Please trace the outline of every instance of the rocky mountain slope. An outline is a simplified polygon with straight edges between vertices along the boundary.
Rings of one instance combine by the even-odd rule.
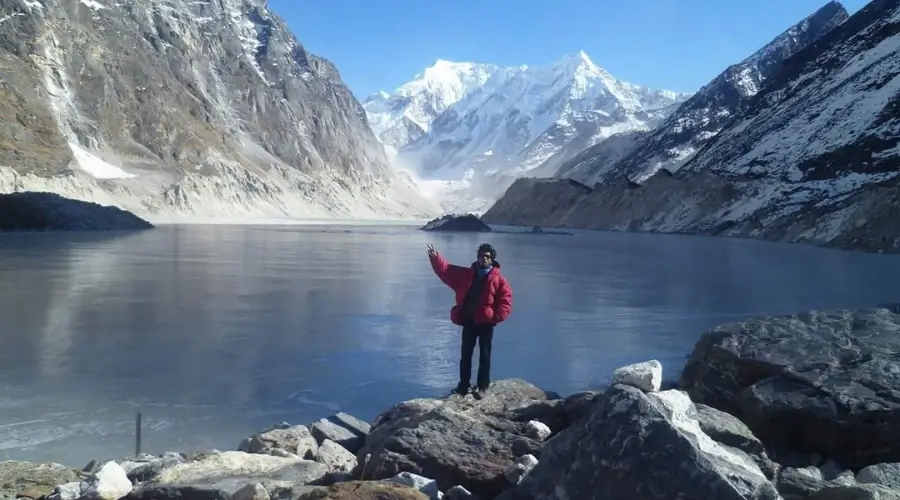
[[[890,251],[900,250],[900,235],[897,231],[900,193],[900,112],[900,0],[874,0],[859,12],[786,61],[755,98],[686,164],[674,174],[662,170],[641,185],[620,176],[592,188],[571,189],[572,181],[524,181],[510,188],[506,195],[484,218],[490,222],[499,222],[601,228],[734,235],[797,242],[810,242],[848,248]],[[542,198],[542,210],[535,206],[535,198]]]
[[[663,168],[675,172],[737,115],[756,95],[768,79],[775,74],[783,61],[815,41],[848,18],[848,12],[837,2],[829,2],[810,16],[783,32],[769,43],[742,61],[729,67],[692,96],[648,134],[628,134],[630,145],[626,151],[610,157],[611,151],[622,151],[621,144],[598,144],[594,151],[586,152],[577,159],[561,166],[557,175],[561,177],[571,176],[581,182],[591,185],[605,179],[609,173],[626,175],[637,182],[642,182]]]
[[[306,51],[263,0],[0,0],[0,186],[0,192],[44,190],[75,198],[120,206],[143,216],[228,218],[239,216],[342,217],[427,217],[438,208],[418,194],[411,179],[392,170],[382,147],[368,127],[365,114],[331,63]]]
[[[396,162],[412,170],[426,181],[438,181],[445,209],[482,211],[495,201],[515,178],[533,171],[552,173],[566,159],[616,132],[651,129],[689,95],[663,90],[649,89],[618,80],[593,63],[584,52],[567,56],[548,66],[506,68],[489,65],[440,61],[392,94],[381,93],[367,99],[364,105],[374,130],[383,143],[397,152]]]

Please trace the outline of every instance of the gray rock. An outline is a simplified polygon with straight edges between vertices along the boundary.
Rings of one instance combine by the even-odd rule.
[[[401,472],[394,476],[385,480],[385,481],[409,487],[414,489],[422,493],[432,500],[440,500],[442,496],[435,480],[431,479],[415,474],[407,472]]]
[[[657,360],[651,360],[643,362],[637,363],[617,368],[613,373],[610,384],[616,384],[629,385],[640,389],[646,392],[654,392],[659,391],[662,381],[662,364]]]
[[[136,488],[127,496],[122,500],[232,500],[232,495],[228,493],[218,490],[191,486],[169,485],[143,485]]]
[[[287,428],[275,428],[247,438],[239,444],[238,451],[261,454],[271,454],[277,456],[285,456],[275,450],[281,450],[305,459],[314,459],[318,450],[318,443],[309,429],[303,425],[298,425]]]
[[[542,422],[549,427],[552,433],[559,432],[570,424],[567,417],[566,412],[565,400],[561,399],[549,399],[545,400],[530,400],[524,401],[511,408],[506,412],[506,416],[515,421],[526,423],[533,420]]]
[[[830,480],[832,483],[840,485],[845,485],[849,486],[857,483],[853,471],[848,469],[837,474],[834,478]]]
[[[257,482],[253,482],[246,485],[235,492],[231,500],[270,500],[270,495],[263,485]]]
[[[821,454],[851,468],[861,468],[874,463],[900,461],[900,373],[892,368],[897,364],[893,353],[900,352],[900,316],[885,309],[813,311],[795,315],[764,318],[716,327],[699,340],[682,374],[681,386],[686,387],[693,399],[736,415],[770,448]]]
[[[879,484],[892,489],[900,490],[900,463],[882,463],[868,466],[860,470],[856,476],[856,481],[862,483]]]
[[[545,424],[536,420],[532,420],[526,423],[526,432],[529,438],[539,441],[545,441],[551,436],[552,432],[550,428]]]
[[[839,485],[829,485],[815,492],[808,497],[808,500],[900,500],[900,493],[880,485],[866,484],[860,484],[851,486]]]
[[[181,455],[177,453],[165,453],[158,456],[144,455],[123,460],[119,463],[125,471],[129,480],[135,484],[150,480],[159,474],[165,469],[180,464],[185,463],[185,458]]]
[[[326,439],[320,444],[316,458],[316,461],[327,466],[330,472],[352,472],[357,465],[357,459],[355,455],[330,439]]]
[[[512,452],[515,457],[521,457],[519,456],[530,454],[540,459],[541,450],[544,444],[530,438],[518,436],[512,441]]]
[[[714,498],[722,500],[778,499],[778,493],[756,464],[740,451],[713,441],[700,430],[699,423],[690,415],[695,411],[685,393],[678,391],[647,393],[633,387],[617,385],[609,388],[601,398],[590,418],[563,431],[546,444],[539,463],[518,486],[516,497],[535,499],[567,498],[583,500],[702,498]]]
[[[708,406],[700,404],[695,404],[691,416],[696,419],[702,431],[715,441],[742,451],[748,455],[760,468],[769,480],[774,480],[779,466],[767,456],[764,446],[751,432],[747,426],[737,418],[729,414]]]
[[[36,499],[52,492],[57,485],[73,482],[77,484],[81,477],[77,471],[59,464],[39,464],[21,461],[0,461],[0,498],[13,498],[17,495],[26,494],[31,498]]]
[[[798,469],[791,467],[783,467],[778,471],[777,486],[777,490],[785,500],[806,500],[813,493],[823,488],[829,484],[821,478],[821,474],[813,474],[810,470]]]
[[[505,470],[504,475],[509,482],[514,485],[518,485],[539,462],[535,456],[531,455],[524,455],[517,458],[516,461]]]
[[[510,420],[507,414],[510,408],[522,406],[523,403],[548,397],[544,391],[518,378],[496,381],[483,400],[451,398],[441,400],[419,399],[401,403],[376,418],[364,448],[357,455],[362,469],[365,454],[371,454],[369,465],[354,475],[368,479],[385,479],[404,471],[435,479],[439,488],[443,490],[456,485],[462,486],[480,498],[493,498],[509,486],[504,476],[504,469],[516,459],[512,449],[514,439],[525,434],[525,423]]]
[[[356,453],[362,448],[364,441],[364,437],[357,434],[350,430],[327,419],[322,419],[311,424],[309,429],[316,441],[320,444],[326,440],[330,440],[335,442],[351,452]]]
[[[363,437],[369,434],[371,428],[370,424],[356,417],[343,412],[339,412],[327,418],[330,421],[347,429],[361,437]]]
[[[255,454],[236,451],[227,451],[206,456],[199,459],[166,469],[153,479],[151,485],[191,486],[199,489],[220,491],[231,495],[249,483],[260,482],[273,497],[275,491],[289,489],[293,486],[306,485],[320,481],[328,472],[328,466],[313,461],[296,458],[285,458],[264,454]]]
[[[443,500],[475,500],[474,495],[462,486],[456,485],[446,491],[444,495]]]
[[[565,427],[586,418],[591,414],[600,394],[595,391],[585,391],[573,394],[565,398],[563,405],[565,418]]]

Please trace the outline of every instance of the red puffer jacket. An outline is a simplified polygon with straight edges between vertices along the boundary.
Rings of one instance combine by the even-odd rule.
[[[512,309],[512,292],[508,282],[500,273],[500,264],[494,260],[493,267],[487,277],[475,311],[474,322],[478,324],[497,324],[507,319]],[[474,265],[470,267],[464,267],[450,264],[438,253],[430,259],[433,270],[440,280],[454,291],[456,304],[451,308],[450,317],[452,323],[462,326],[464,322],[463,313],[463,306],[468,290],[471,285],[475,275]]]

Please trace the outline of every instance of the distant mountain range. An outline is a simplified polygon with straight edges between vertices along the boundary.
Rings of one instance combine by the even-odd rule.
[[[539,174],[552,175],[565,160],[617,132],[652,129],[690,95],[670,91],[649,89],[621,81],[593,63],[584,52],[567,56],[548,66],[532,67],[510,67],[440,60],[392,93],[380,92],[362,102],[371,126],[396,163],[409,169],[427,184],[438,189],[438,197],[447,211],[482,211],[488,208],[518,176]]]

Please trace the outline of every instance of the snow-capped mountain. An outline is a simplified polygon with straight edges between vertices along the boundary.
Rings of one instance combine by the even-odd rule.
[[[692,96],[649,133],[630,137],[630,150],[623,154],[619,144],[597,144],[593,153],[586,151],[576,159],[561,166],[556,175],[560,177],[571,177],[589,185],[602,181],[609,175],[627,174],[634,182],[642,182],[663,168],[671,172],[676,171],[724,127],[755,97],[767,79],[775,75],[783,61],[808,46],[848,18],[848,12],[838,2],[829,2],[810,16],[786,30],[766,45],[742,61],[729,67]],[[617,151],[618,158],[613,164],[609,160],[608,147]]]
[[[366,99],[363,104],[369,119],[371,128],[382,143],[393,151],[398,151],[418,141],[430,130],[431,124],[440,114],[472,91],[484,85],[499,68],[486,64],[458,63],[439,59],[430,67],[390,94],[383,91]]]
[[[900,0],[876,0],[784,62],[781,68],[714,138],[673,174],[664,169],[639,184],[621,174],[591,188],[566,180],[520,180],[485,217],[489,221],[581,227],[749,236],[774,240],[825,244],[837,247],[900,252],[900,232],[897,225],[900,194],[900,60]],[[562,210],[549,209],[557,204]]]
[[[262,0],[0,0],[0,65],[3,69],[0,105],[0,192],[41,190],[124,208],[148,218],[315,217],[427,217],[440,209],[421,195],[409,177],[393,171],[382,147],[369,128],[364,111],[331,63],[308,52]]]
[[[513,68],[440,61],[394,93],[371,96],[364,104],[370,122],[381,141],[396,150],[398,163],[411,168],[423,179],[449,182],[443,201],[447,210],[482,210],[491,204],[514,179],[544,164],[570,144],[588,147],[617,132],[651,129],[689,95],[665,90],[649,89],[618,80],[591,61],[582,51],[546,66]]]

